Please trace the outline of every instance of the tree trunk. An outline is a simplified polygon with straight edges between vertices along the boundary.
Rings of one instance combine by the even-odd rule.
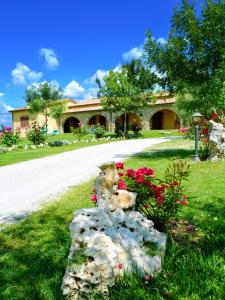
[[[46,136],[48,132],[48,113],[46,110],[45,115],[45,124]]]
[[[125,112],[124,115],[124,138],[127,134],[127,112]]]
[[[60,128],[61,130],[61,118],[59,117],[58,121],[59,125],[59,129],[58,127],[59,131],[59,134],[61,132]]]

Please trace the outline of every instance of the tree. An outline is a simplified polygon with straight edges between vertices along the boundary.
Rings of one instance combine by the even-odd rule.
[[[51,113],[50,113],[52,117],[58,121],[58,125],[59,131],[60,133],[61,123],[61,117],[63,114],[66,108],[65,103],[64,101],[60,100],[61,101],[56,101],[54,105],[50,108]]]
[[[25,99],[27,103],[30,108],[31,113],[43,113],[45,117],[45,120],[46,134],[48,130],[48,118],[49,116],[59,104],[62,99],[63,94],[62,93],[61,89],[54,85],[46,81],[41,83],[36,87],[37,86],[32,86],[26,89],[25,94]]]
[[[120,111],[124,112],[124,136],[127,132],[127,113],[135,113],[147,107],[154,99],[153,94],[156,84],[158,84],[160,80],[158,76],[153,72],[145,67],[142,60],[133,59],[129,62],[125,63],[122,67],[120,71],[110,71],[109,74],[104,77],[102,83],[98,78],[96,81],[99,88],[98,95],[102,100],[103,107],[111,112],[116,112]]]
[[[169,37],[166,43],[162,44],[154,40],[150,32],[147,33],[147,40],[145,44],[146,58],[146,65],[151,69],[154,65],[164,79],[166,88],[177,95],[177,99],[176,104],[179,111],[183,111],[184,114],[191,114],[197,109],[207,117],[215,110],[224,110],[225,52],[225,0],[207,0],[200,13],[197,13],[193,4],[186,0],[182,0],[182,5],[175,10],[173,15]]]

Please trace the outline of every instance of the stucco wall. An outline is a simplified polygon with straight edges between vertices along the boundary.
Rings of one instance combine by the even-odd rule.
[[[93,116],[97,115],[101,115],[105,117],[109,124],[109,130],[114,132],[116,120],[123,114],[120,112],[110,114],[109,112],[102,110],[97,110],[95,111],[88,111],[78,112],[64,113],[60,120],[60,123],[54,119],[50,117],[48,119],[48,130],[50,134],[54,130],[60,130],[60,132],[64,132],[64,124],[66,120],[70,117],[74,117],[78,119],[81,124],[88,126],[90,120]],[[176,120],[176,114],[173,108],[173,104],[167,104],[165,105],[156,105],[147,110],[143,110],[136,114],[137,118],[136,119],[140,121],[143,129],[147,130],[151,129],[151,121],[152,117],[155,113],[159,111],[163,111],[163,129],[174,129],[177,127]],[[30,124],[36,120],[40,125],[43,125],[45,121],[44,115],[42,114],[31,115],[28,110],[22,111],[13,111],[13,126],[14,130],[19,127],[21,127],[21,117],[27,115],[30,117],[29,124]],[[22,135],[25,136],[25,129],[22,129]]]

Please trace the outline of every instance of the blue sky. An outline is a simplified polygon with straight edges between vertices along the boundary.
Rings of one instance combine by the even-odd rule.
[[[26,86],[47,80],[59,85],[64,91],[67,97],[81,100],[97,96],[95,81],[96,73],[100,77],[106,74],[108,70],[117,68],[120,64],[134,56],[138,57],[142,52],[142,47],[145,37],[145,30],[150,29],[156,39],[163,41],[167,39],[170,26],[170,21],[173,9],[181,0],[141,0],[137,1],[127,0],[115,0],[111,1],[101,0],[90,1],[80,0],[9,0],[0,2],[0,36],[1,40],[0,55],[0,123],[7,123],[9,118],[5,114],[8,109],[24,106],[24,93]]]

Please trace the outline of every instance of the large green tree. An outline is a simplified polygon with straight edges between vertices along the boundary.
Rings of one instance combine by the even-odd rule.
[[[184,114],[189,115],[197,109],[207,117],[215,110],[224,110],[225,80],[225,0],[212,1],[212,0],[205,1],[201,11],[196,12],[193,2],[183,0],[181,6],[176,8],[172,17],[170,34],[166,43],[162,44],[154,40],[150,32],[147,33],[147,39],[145,44],[146,58],[146,63],[149,68],[156,67],[157,71],[164,79],[166,88],[177,95],[177,109]]]
[[[127,113],[136,113],[142,109],[148,106],[152,99],[152,92],[153,86],[152,82],[155,82],[155,77],[148,75],[149,77],[147,79],[147,70],[145,76],[142,67],[139,62],[134,62],[133,60],[132,65],[128,63],[122,67],[121,71],[110,71],[108,75],[104,76],[102,83],[98,78],[96,81],[99,87],[98,96],[102,99],[102,103],[104,108],[111,112],[116,112],[120,111],[124,113],[124,136],[127,132]]]
[[[31,86],[26,89],[25,94],[25,99],[27,103],[30,108],[31,113],[42,113],[45,117],[45,121],[46,133],[48,130],[48,119],[50,115],[53,115],[53,117],[57,118],[61,115],[64,108],[64,103],[62,100],[63,94],[60,88],[59,88],[53,84],[46,81],[41,83],[37,86]]]

